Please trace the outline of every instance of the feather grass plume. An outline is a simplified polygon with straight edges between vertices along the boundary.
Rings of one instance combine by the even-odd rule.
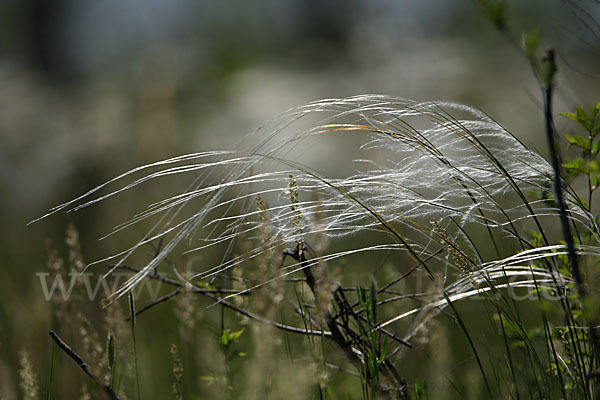
[[[443,295],[378,325],[384,327],[426,308],[441,308],[447,303],[513,285],[536,289],[564,287],[569,280],[559,273],[555,259],[565,252],[564,247],[545,236],[544,226],[556,219],[556,210],[550,201],[530,196],[530,192],[543,192],[552,187],[552,168],[540,155],[532,151],[490,117],[473,108],[458,104],[441,102],[420,102],[389,96],[363,95],[348,98],[317,101],[285,112],[250,134],[236,150],[187,154],[135,168],[50,211],[41,218],[60,211],[75,211],[165,177],[188,180],[187,190],[164,197],[115,228],[107,237],[140,223],[152,223],[145,236],[118,253],[89,265],[112,261],[117,268],[147,243],[161,239],[165,245],[139,272],[125,282],[113,295],[122,296],[134,288],[174,250],[192,254],[242,238],[256,239],[258,245],[219,263],[195,272],[195,279],[211,279],[275,249],[280,242],[292,246],[323,238],[345,244],[344,237],[369,232],[382,240],[377,243],[318,254],[309,260],[282,267],[275,279],[282,279],[312,265],[363,252],[404,252],[430,277],[441,273]],[[594,219],[571,193],[567,199],[570,221],[580,229],[590,231],[597,244],[599,231]],[[307,165],[306,160],[317,156],[338,160],[345,157],[346,153],[352,158],[350,166],[327,173],[324,168]],[[473,229],[479,229],[496,248],[494,256],[480,252],[483,238],[473,236]],[[541,233],[543,247],[534,249],[527,232],[530,227]],[[598,246],[579,246],[579,253],[599,254]],[[337,152],[329,155],[318,152],[332,143]],[[269,224],[270,243],[262,240],[265,222]],[[249,284],[243,291],[251,291],[269,281]],[[290,208],[290,175],[296,199]],[[447,249],[451,257],[440,256],[440,246]],[[544,267],[533,267],[534,261],[540,261]],[[257,198],[262,207],[256,210]]]

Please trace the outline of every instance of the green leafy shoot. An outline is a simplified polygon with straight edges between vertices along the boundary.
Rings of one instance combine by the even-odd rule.
[[[583,134],[565,134],[564,136],[568,143],[568,147],[577,149],[580,152],[578,156],[566,159],[563,164],[566,174],[566,178],[570,183],[579,177],[584,177],[588,185],[588,194],[587,199],[580,198],[580,202],[589,212],[591,210],[593,194],[599,185],[600,181],[600,162],[597,158],[600,148],[600,141],[596,140],[597,136],[600,131],[600,102],[599,102],[587,112],[581,107],[576,107],[575,112],[560,113],[562,116],[570,120],[575,121],[584,132]]]

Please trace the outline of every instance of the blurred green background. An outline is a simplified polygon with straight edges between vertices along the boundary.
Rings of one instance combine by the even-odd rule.
[[[0,180],[4,195],[0,196],[0,218],[3,236],[0,246],[0,398],[7,400],[19,398],[19,350],[26,349],[42,386],[47,378],[52,347],[46,331],[58,328],[51,303],[45,302],[37,272],[47,272],[48,241],[66,257],[65,230],[71,222],[79,231],[84,260],[88,263],[121,249],[118,242],[95,240],[137,210],[149,194],[139,190],[125,198],[68,215],[60,214],[27,227],[27,222],[45,213],[49,207],[62,203],[135,166],[189,152],[228,149],[265,120],[289,108],[314,100],[368,93],[396,95],[417,100],[444,100],[462,102],[485,110],[521,140],[545,154],[540,94],[532,71],[520,51],[491,25],[475,1],[457,0],[440,2],[376,0],[349,1],[311,0],[218,1],[116,0],[92,1],[68,0],[3,0],[0,5]],[[508,32],[517,44],[522,32],[541,28],[544,47],[555,47],[560,71],[555,110],[572,111],[576,105],[589,106],[600,99],[600,5],[594,1],[508,1]],[[149,365],[141,369],[145,398],[170,398],[170,363],[169,344],[177,339],[177,321],[169,304],[140,318],[140,358]],[[184,362],[202,369],[203,338],[207,338],[215,309],[204,309],[209,303],[201,300],[194,307],[205,316],[193,342],[186,345]],[[61,375],[56,377],[58,398],[77,398],[84,376],[60,354]],[[189,393],[202,393],[202,383],[190,376],[186,387]],[[428,367],[407,371],[413,378]],[[559,130],[567,123],[558,119]],[[448,385],[442,378],[437,387]],[[141,229],[130,234],[142,236]]]

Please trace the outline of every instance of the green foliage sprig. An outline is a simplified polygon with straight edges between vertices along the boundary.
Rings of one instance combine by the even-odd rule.
[[[584,207],[591,212],[592,204],[593,194],[600,184],[600,161],[597,157],[600,151],[600,141],[597,140],[600,132],[600,100],[588,113],[582,107],[576,107],[576,112],[571,112],[561,113],[562,116],[578,123],[579,127],[583,129],[584,133],[580,134],[576,133],[564,135],[569,147],[579,149],[580,155],[565,160],[562,167],[565,168],[567,181],[572,181],[583,175],[587,181],[588,189],[588,196],[587,200],[581,200]]]

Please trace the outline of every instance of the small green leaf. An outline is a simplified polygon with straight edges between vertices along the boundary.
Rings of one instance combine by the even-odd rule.
[[[567,113],[560,113],[560,115],[571,120],[578,122],[578,119],[576,114],[575,113],[571,113],[565,112]]]
[[[579,123],[589,132],[593,132],[592,131],[594,127],[594,118],[595,108],[593,114],[591,115],[589,117],[581,107],[577,107],[577,115]]]
[[[569,145],[574,145],[581,148],[586,150],[590,150],[591,147],[590,140],[578,135],[573,136],[569,135],[565,135],[566,140],[569,142]]]
[[[579,123],[585,130],[593,135],[595,135],[594,131],[596,130],[595,120],[597,112],[596,108],[593,109],[591,114],[588,116],[582,107],[577,106],[576,109],[576,113],[562,113],[562,115],[567,118],[575,121]]]
[[[379,364],[383,363],[385,360],[387,356],[387,343],[388,345],[387,339],[387,335],[384,339],[381,350],[379,360]]]
[[[242,330],[236,331],[231,333],[231,337],[234,341],[238,339],[243,333],[245,329],[245,328],[240,329]]]
[[[242,334],[246,328],[242,328],[242,329],[238,331],[232,332],[228,329],[225,329],[221,335],[220,340],[221,345],[225,347],[227,347],[233,343],[237,341]]]
[[[585,112],[582,108],[578,106],[576,109],[577,120],[580,122],[586,121],[587,119],[586,113]]]

